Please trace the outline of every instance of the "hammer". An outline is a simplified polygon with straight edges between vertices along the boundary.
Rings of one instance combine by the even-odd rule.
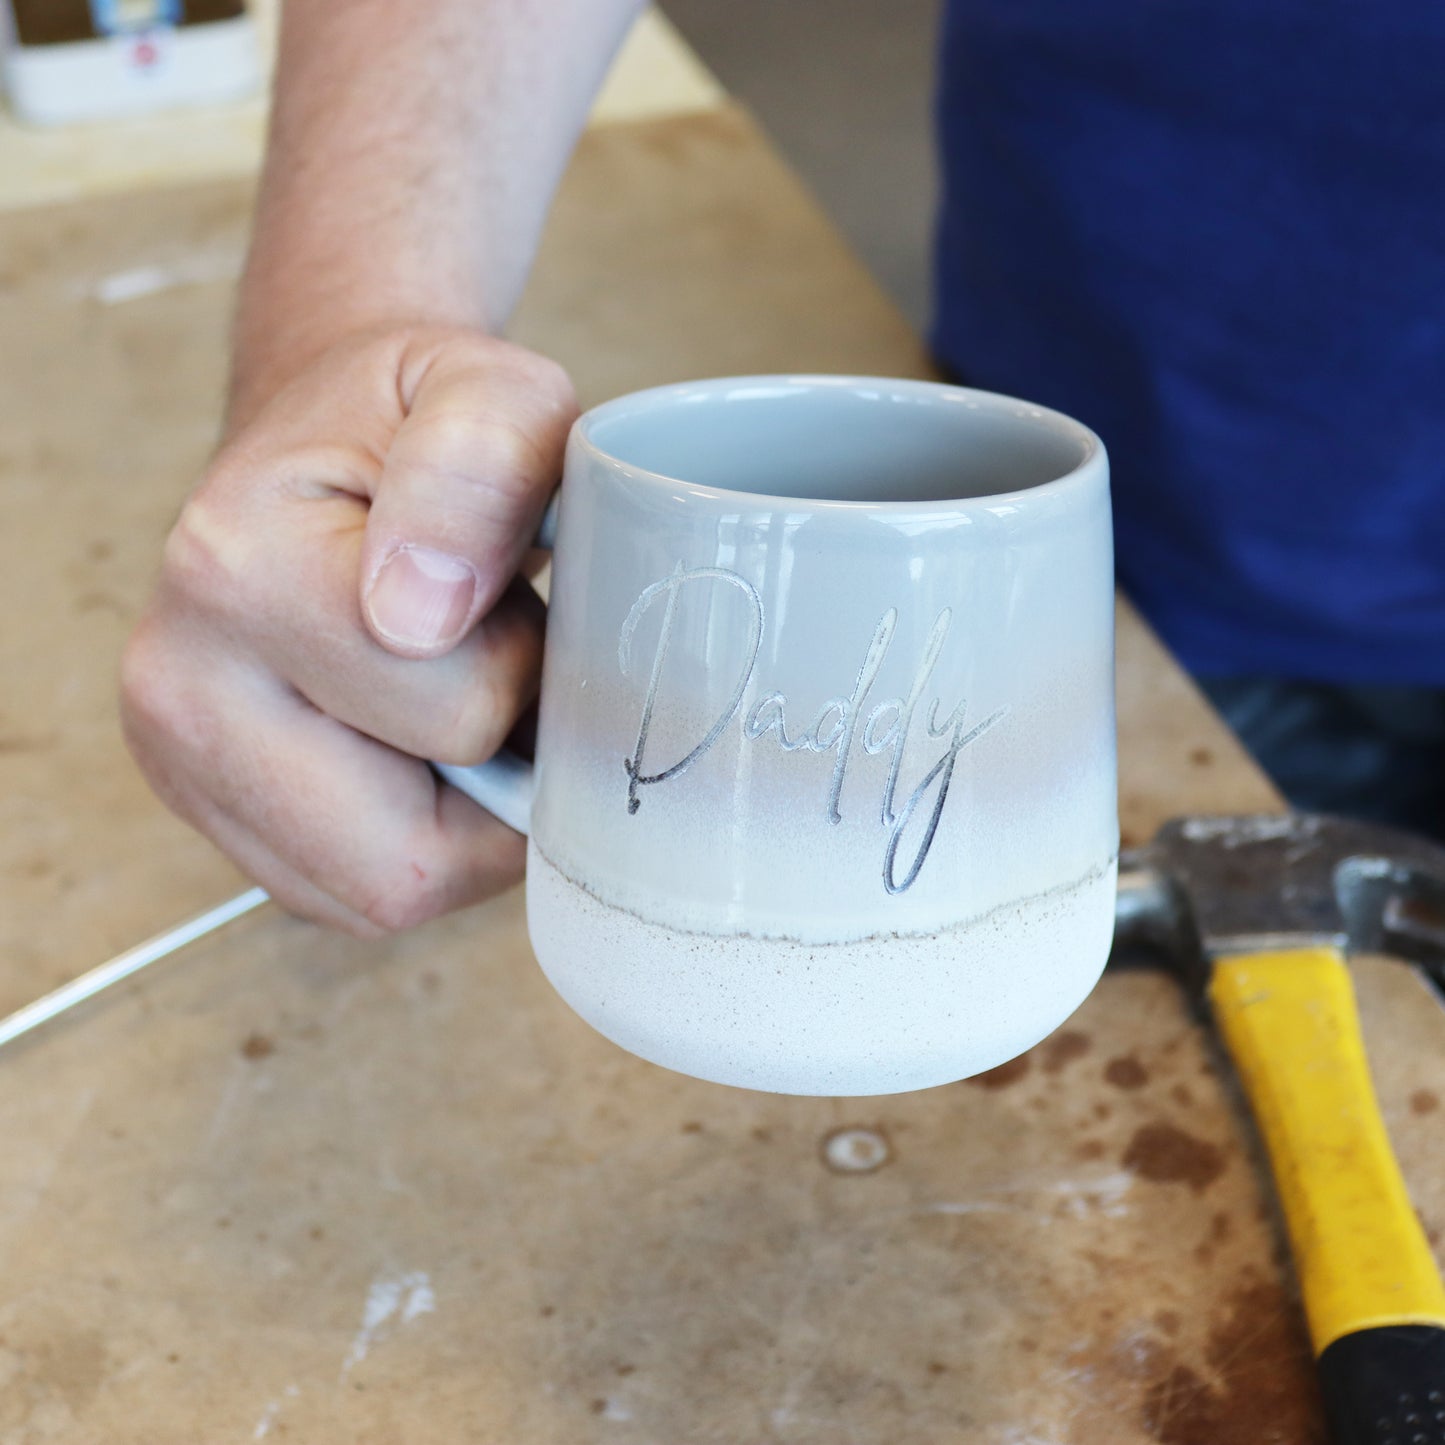
[[[1390,955],[1425,966],[1438,985],[1445,981],[1445,849],[1395,829],[1332,817],[1299,814],[1184,818],[1166,824],[1150,844],[1122,856],[1112,965],[1160,961],[1183,978],[1190,1000],[1213,1017],[1251,1105],[1280,1197],[1329,1423],[1337,1445],[1445,1445],[1445,1288],[1408,1194],[1373,1091],[1345,955],[1350,949]]]

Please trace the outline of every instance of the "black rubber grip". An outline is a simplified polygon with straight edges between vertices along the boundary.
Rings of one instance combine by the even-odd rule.
[[[1318,1359],[1318,1371],[1333,1445],[1445,1445],[1445,1328],[1413,1325],[1374,1328],[1342,1336],[1327,1346]]]

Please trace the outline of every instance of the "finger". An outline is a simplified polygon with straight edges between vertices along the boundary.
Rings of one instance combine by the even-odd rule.
[[[348,729],[292,694],[286,724],[262,743],[262,752],[253,761],[238,756],[233,789],[222,801],[230,815],[268,841],[279,858],[323,891],[385,932],[399,931],[493,896],[522,879],[526,840],[436,777],[426,765]]]
[[[516,578],[495,605],[451,652],[428,659],[405,659],[379,645],[362,621],[356,584],[368,517],[365,501],[341,491],[289,502],[281,519],[268,513],[267,495],[233,483],[194,500],[167,546],[168,568],[160,593],[173,609],[235,637],[321,711],[374,738],[413,756],[465,766],[482,762],[497,750],[518,716],[537,695],[546,614],[542,602],[525,582]]]
[[[348,504],[336,501],[302,508],[290,529],[276,533],[263,570],[248,585],[249,641],[264,662],[320,711],[358,731],[413,756],[467,767],[491,757],[538,692],[545,624],[544,606],[526,582],[516,578],[496,603],[453,650],[439,657],[407,659],[380,647],[361,622],[355,582],[362,537],[360,518],[348,533],[338,535],[323,513]],[[298,625],[296,596],[306,596],[304,625]]]
[[[547,501],[560,477],[565,440],[577,408],[565,375],[550,362],[512,348],[499,362],[495,343],[455,337],[439,346],[419,371],[403,420],[387,453],[368,519],[361,574],[363,614],[373,635],[385,648],[407,657],[434,657],[452,648],[504,590],[530,546]]]
[[[126,723],[134,751],[162,796],[240,861],[283,889],[283,897],[311,916],[335,917],[316,896],[289,890],[289,877],[270,870],[262,854],[246,850],[241,835],[250,835],[305,883],[379,930],[394,931],[494,894],[521,877],[526,845],[521,837],[436,779],[427,766],[324,716],[261,667],[229,658],[209,665],[187,638],[148,635],[143,627],[127,652]],[[217,814],[231,820],[235,828],[221,827]]]
[[[292,916],[365,939],[381,937],[385,931],[310,882],[282,860],[249,829],[217,808],[209,799],[198,795],[181,814],[213,843],[252,880],[264,888],[274,902]]]
[[[342,634],[326,655],[320,655],[310,641],[292,632],[278,634],[273,665],[315,708],[359,732],[413,757],[462,766],[478,765],[493,756],[538,696],[545,624],[545,607],[526,583],[517,579],[454,651],[437,658],[410,660],[383,651],[360,628]]]
[[[174,724],[181,710],[179,695],[163,681],[164,669],[158,665],[157,635],[162,631],[148,618],[127,647],[122,668],[121,717],[126,743],[148,781],[168,808],[215,844],[239,868],[262,887],[278,905],[293,915],[362,936],[375,936],[380,930],[296,873],[250,831],[220,809],[205,791],[207,772],[194,773],[183,767],[185,747],[178,747]]]

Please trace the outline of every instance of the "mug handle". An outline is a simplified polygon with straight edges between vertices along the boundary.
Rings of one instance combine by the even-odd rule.
[[[465,794],[509,827],[524,835],[530,833],[530,819],[535,783],[535,766],[505,746],[489,760],[479,765],[467,767],[432,763],[431,768],[449,784]],[[541,520],[535,540],[536,547],[551,551],[555,545],[560,489],[553,493]]]

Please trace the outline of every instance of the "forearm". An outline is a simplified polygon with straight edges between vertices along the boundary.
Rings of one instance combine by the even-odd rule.
[[[387,323],[436,321],[495,329],[510,312],[522,287],[550,198],[611,55],[640,0],[435,0],[415,5],[394,0],[285,0],[272,125],[251,250],[236,323],[229,424],[240,425],[280,386],[341,336]]]

